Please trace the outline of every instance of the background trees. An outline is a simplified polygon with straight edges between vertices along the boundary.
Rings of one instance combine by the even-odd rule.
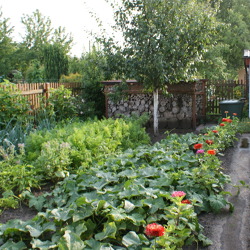
[[[216,44],[213,48],[209,48],[205,56],[204,61],[200,64],[199,69],[199,77],[203,78],[212,79],[237,79],[239,69],[243,68],[243,62],[242,58],[243,54],[243,50],[250,48],[250,11],[249,13],[250,6],[250,2],[242,0],[223,0],[221,1],[212,1],[215,2],[219,2],[219,10],[216,16],[217,20],[221,23],[220,29],[215,39]]]
[[[3,13],[0,7],[0,76],[6,74],[12,70],[14,66],[13,54],[15,50],[15,44],[12,39],[11,36],[14,28],[10,26],[9,19],[4,17]]]

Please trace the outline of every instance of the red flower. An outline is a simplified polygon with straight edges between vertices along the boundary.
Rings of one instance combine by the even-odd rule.
[[[197,149],[201,149],[203,146],[203,144],[202,144],[198,143],[200,144],[196,144],[192,147],[197,150]]]
[[[233,113],[233,116],[237,116],[237,113]]]
[[[231,123],[232,121],[232,120],[228,118],[224,118],[223,117],[222,122],[226,122]]]
[[[181,197],[186,195],[186,193],[182,191],[174,191],[171,196],[174,197]]]
[[[212,145],[213,144],[213,140],[206,140],[206,142],[208,145]]]
[[[228,111],[223,112],[226,113],[226,114],[230,112]]]
[[[191,204],[191,201],[187,199],[186,200],[182,200],[181,203],[186,204]]]
[[[213,133],[218,133],[218,130],[212,130]]]
[[[207,153],[211,155],[216,155],[216,150],[207,150]]]
[[[165,231],[165,229],[162,225],[155,223],[150,223],[152,224],[148,224],[146,227],[145,234],[150,237],[156,237],[163,236]]]
[[[220,124],[218,125],[222,127],[226,125],[224,123],[220,123]]]

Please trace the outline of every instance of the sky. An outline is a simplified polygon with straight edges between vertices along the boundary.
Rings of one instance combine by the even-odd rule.
[[[24,15],[31,15],[37,8],[44,17],[49,17],[52,23],[52,27],[57,28],[60,26],[65,28],[67,33],[71,33],[74,40],[74,44],[70,55],[80,57],[83,52],[89,51],[89,44],[92,44],[93,40],[89,34],[91,32],[99,33],[98,23],[96,22],[95,18],[91,17],[90,12],[93,12],[102,22],[105,29],[107,30],[108,34],[112,33],[111,25],[114,24],[112,8],[107,4],[105,0],[32,0],[0,0],[0,7],[3,13],[3,18],[10,18],[9,25],[14,27],[14,31],[12,35],[15,41],[20,42],[21,40],[21,33],[24,37],[24,26],[21,22],[21,17]]]

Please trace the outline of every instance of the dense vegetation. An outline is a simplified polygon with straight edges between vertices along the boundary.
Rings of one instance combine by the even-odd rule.
[[[233,205],[226,200],[227,193],[223,192],[224,185],[230,182],[230,178],[221,171],[220,162],[217,156],[233,143],[239,120],[224,119],[221,124],[208,129],[201,135],[190,134],[182,135],[172,134],[166,135],[166,139],[152,146],[144,144],[149,142],[148,137],[137,122],[118,120],[108,120],[100,122],[89,122],[85,124],[71,124],[56,128],[50,131],[35,132],[26,139],[27,145],[19,145],[19,153],[12,154],[6,151],[1,163],[1,188],[6,190],[1,201],[14,205],[15,196],[40,212],[31,220],[25,222],[20,220],[12,220],[0,226],[0,239],[3,249],[15,247],[21,249],[29,248],[74,249],[100,249],[104,247],[109,247],[113,249],[150,249],[154,247],[166,249],[177,249],[186,244],[190,244],[195,241],[206,245],[211,243],[202,233],[202,227],[198,221],[197,215],[201,212],[219,211],[227,205],[233,210]],[[44,176],[43,180],[61,181],[52,192],[37,195],[33,195],[32,188],[40,185],[38,176]],[[165,227],[164,235],[156,239],[148,237],[144,234],[145,225],[157,222]],[[72,165],[73,159],[77,154],[78,160],[78,165]],[[60,170],[57,166],[66,168]],[[41,171],[42,166],[46,171]],[[69,155],[71,151],[73,156]]]

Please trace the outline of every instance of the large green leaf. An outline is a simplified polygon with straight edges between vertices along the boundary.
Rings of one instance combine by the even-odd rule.
[[[76,211],[73,214],[73,222],[78,222],[76,221],[82,220],[89,217],[93,214],[93,208],[89,205],[85,205],[87,206],[84,206],[80,208]]]
[[[141,244],[141,241],[139,237],[134,231],[131,231],[125,235],[122,239],[122,243],[127,247],[133,246],[137,246]]]
[[[32,248],[37,249],[35,248],[42,249],[53,249],[57,247],[57,244],[53,243],[49,241],[42,241],[38,239],[32,239],[31,243],[32,247]]]
[[[84,249],[86,245],[84,243],[78,235],[74,233],[69,230],[66,230],[62,238],[59,240],[58,247],[61,250],[80,250]]]
[[[59,221],[67,221],[70,217],[71,219],[73,212],[74,214],[74,210],[70,209],[62,208],[56,208],[51,211],[51,216],[52,214],[53,218]]]
[[[115,239],[116,232],[117,230],[116,226],[114,222],[112,222],[104,224],[104,228],[103,232],[99,233],[95,235],[95,239],[101,241],[107,238],[113,238]]]
[[[27,247],[24,242],[20,241],[16,243],[10,240],[8,241],[0,247],[1,250],[20,250],[27,249]]]

